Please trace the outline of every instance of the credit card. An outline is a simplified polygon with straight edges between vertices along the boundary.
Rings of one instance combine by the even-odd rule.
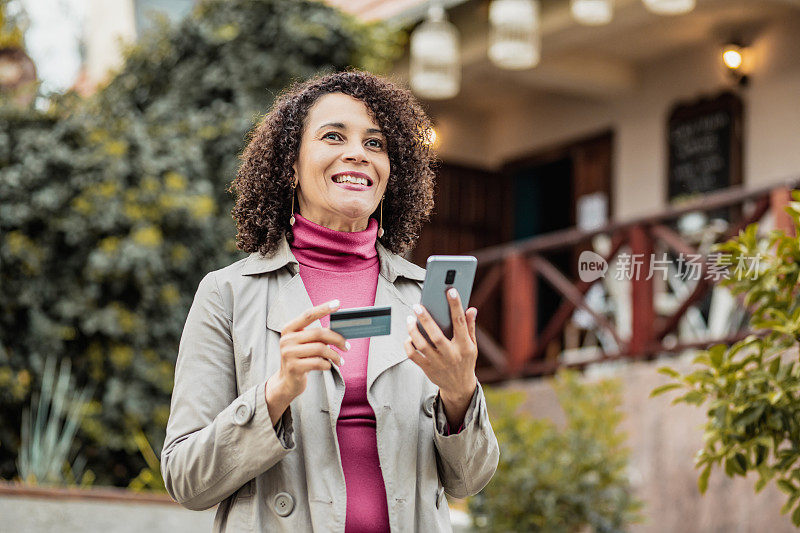
[[[387,335],[391,333],[391,306],[380,307],[368,306],[370,307],[351,308],[338,311],[330,315],[330,329],[341,334],[345,339],[371,337]]]

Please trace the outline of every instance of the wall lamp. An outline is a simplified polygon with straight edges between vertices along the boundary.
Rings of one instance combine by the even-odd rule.
[[[740,86],[747,86],[749,79],[748,75],[750,66],[750,49],[737,41],[732,41],[723,46],[721,55],[722,61],[734,81]]]

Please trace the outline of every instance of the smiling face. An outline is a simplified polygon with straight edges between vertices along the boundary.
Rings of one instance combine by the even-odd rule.
[[[318,98],[307,114],[297,159],[293,167],[299,182],[297,190],[300,214],[310,221],[338,231],[362,231],[367,228],[369,216],[375,211],[386,189],[390,172],[390,165],[385,138],[371,116],[364,102],[342,93],[328,93]]]

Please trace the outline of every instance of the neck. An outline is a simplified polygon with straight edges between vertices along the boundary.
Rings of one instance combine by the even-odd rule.
[[[305,210],[300,209],[300,213],[306,220],[335,231],[346,232],[359,232],[364,231],[368,228],[370,217],[368,216],[354,219],[330,216],[330,214],[325,214],[309,213]]]

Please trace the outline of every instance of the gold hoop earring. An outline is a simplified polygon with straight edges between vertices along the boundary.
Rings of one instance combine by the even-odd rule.
[[[380,215],[379,228],[377,234],[378,238],[381,238],[384,234],[384,230],[382,226],[382,212],[383,196],[380,203]]]
[[[291,211],[291,215],[289,221],[290,226],[293,226],[295,224],[294,207],[295,189],[297,185],[297,184],[296,180],[292,185],[292,190]]]

